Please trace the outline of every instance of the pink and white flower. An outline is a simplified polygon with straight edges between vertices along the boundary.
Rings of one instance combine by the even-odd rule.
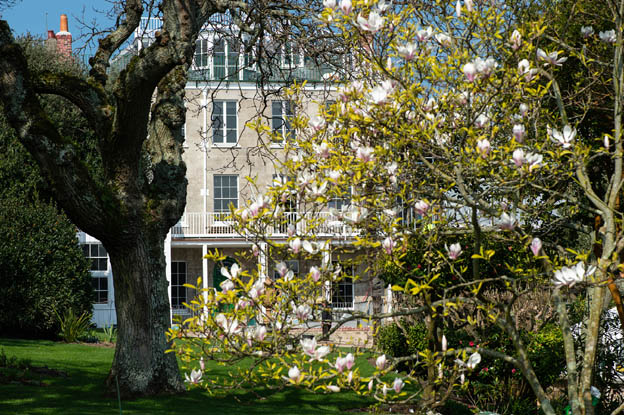
[[[345,15],[347,15],[351,13],[352,9],[352,5],[351,0],[342,0],[340,3],[340,8]]]
[[[185,382],[192,384],[198,384],[200,381],[203,375],[201,370],[197,370],[193,369],[190,374],[190,377],[188,373],[185,373]]]
[[[404,385],[404,381],[400,378],[395,378],[394,382],[393,383],[393,388],[396,394],[400,393]]]
[[[512,160],[517,167],[520,167],[524,164],[525,160],[524,151],[520,148],[519,148],[515,150],[514,151],[512,155]]]
[[[310,269],[310,276],[312,277],[313,281],[318,282],[321,276],[321,273],[318,267],[314,266],[313,265]]]
[[[594,34],[594,30],[592,26],[582,26],[580,30],[581,35],[583,38],[587,38],[593,35]]]
[[[521,47],[522,43],[522,38],[520,33],[518,30],[514,30],[511,36],[510,37],[510,44],[513,51],[517,50]]]
[[[293,383],[298,384],[302,378],[301,373],[298,367],[294,366],[288,370],[288,379]]]
[[[462,253],[462,249],[460,243],[454,243],[449,247],[445,245],[445,248],[447,252],[448,257],[452,260],[456,260],[461,254]]]
[[[486,139],[482,139],[477,142],[477,150],[481,155],[483,158],[487,158],[488,155],[491,149],[490,141]]]
[[[361,30],[370,32],[374,33],[380,30],[383,26],[385,18],[380,16],[379,12],[375,11],[371,11],[367,19],[362,16],[358,15],[357,19],[357,23]]]
[[[613,30],[603,31],[599,32],[599,36],[600,40],[606,43],[610,43],[612,44],[616,43],[617,39],[616,32],[612,29]]]
[[[547,66],[547,65],[560,66],[566,61],[567,61],[567,57],[558,58],[559,52],[554,50],[554,52],[548,53],[538,47],[537,54],[537,58],[545,62],[544,65]]]
[[[596,266],[590,266],[586,272],[585,268],[585,264],[583,262],[579,262],[573,267],[563,267],[559,270],[555,271],[554,276],[552,283],[556,286],[567,286],[572,287],[576,284],[580,282],[584,281],[587,276],[591,276],[596,270]]]
[[[425,200],[419,200],[415,205],[414,207],[417,213],[423,216],[426,214],[430,206]]]
[[[376,359],[376,366],[378,370],[382,370],[385,368],[387,361],[386,355],[384,354],[383,354]]]
[[[362,146],[364,147],[358,147],[356,151],[356,158],[364,163],[369,162],[374,160],[374,149],[371,147]]]
[[[516,225],[516,221],[512,214],[511,216],[505,212],[504,211],[500,217],[499,229],[506,230],[510,231],[514,229]]]
[[[402,46],[398,47],[398,54],[403,57],[406,61],[410,61],[414,59],[416,57],[417,53],[417,49],[418,45],[414,43],[409,42]]]
[[[387,255],[391,254],[395,246],[395,241],[389,236],[384,239],[382,243],[382,247]]]
[[[473,82],[476,78],[477,73],[477,69],[475,64],[471,62],[467,62],[463,67],[463,72],[469,82]]]
[[[535,237],[537,238],[533,238],[532,241],[530,245],[530,249],[534,256],[538,256],[542,248],[542,242],[539,238]]]
[[[421,29],[416,31],[415,35],[417,40],[421,42],[423,42],[427,41],[432,37],[433,33],[433,28],[430,26],[425,29]]]
[[[523,124],[515,124],[513,127],[512,131],[515,138],[517,142],[522,143],[524,140],[525,132],[525,128]]]
[[[560,144],[564,149],[572,146],[572,143],[576,135],[577,131],[570,126],[566,124],[561,132],[555,129],[551,129],[551,135],[552,139]]]

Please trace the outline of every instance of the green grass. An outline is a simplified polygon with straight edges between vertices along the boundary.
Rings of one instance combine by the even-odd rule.
[[[67,373],[68,377],[57,377],[41,376],[48,386],[29,386],[21,384],[0,384],[0,414],[60,414],[64,415],[119,414],[116,397],[104,397],[104,381],[111,364],[114,350],[109,348],[44,341],[0,339],[0,347],[10,356],[29,359],[34,366],[47,366]],[[266,398],[260,399],[254,394],[242,391],[235,391],[225,396],[210,396],[207,392],[196,389],[181,395],[122,401],[123,414],[181,414],[186,415],[205,414],[276,414],[343,414],[347,409],[366,407],[373,402],[353,393],[317,394],[290,387],[278,392],[260,391]],[[211,372],[224,374],[227,370],[218,366]]]

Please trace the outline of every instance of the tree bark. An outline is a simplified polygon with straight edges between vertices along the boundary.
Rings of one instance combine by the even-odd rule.
[[[185,388],[179,374],[175,353],[164,353],[170,346],[166,339],[165,333],[170,326],[169,315],[168,283],[165,276],[164,237],[157,231],[142,229],[135,234],[136,238],[126,245],[115,244],[109,251],[114,279],[116,309],[118,320],[118,340],[111,369],[107,381],[110,390],[114,390],[118,381],[121,394],[126,397],[180,392]]]

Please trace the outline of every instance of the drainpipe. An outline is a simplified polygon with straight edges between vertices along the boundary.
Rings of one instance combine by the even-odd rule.
[[[203,161],[203,203],[204,221],[206,221],[207,205],[207,196],[208,192],[207,187],[207,154],[208,144],[207,121],[207,92],[205,88],[202,92],[203,98],[203,135],[202,139],[203,143],[203,150],[204,154]]]

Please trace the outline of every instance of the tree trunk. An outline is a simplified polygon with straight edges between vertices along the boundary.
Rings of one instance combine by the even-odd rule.
[[[166,339],[165,333],[170,326],[169,311],[168,284],[166,278],[166,264],[164,254],[164,238],[159,231],[144,229],[137,232],[129,244],[115,244],[107,248],[110,255],[113,273],[118,327],[116,348],[112,365],[107,381],[108,389],[115,392],[117,380],[122,397],[131,397],[153,395],[159,393],[176,393],[185,390],[180,376],[175,353],[164,353],[170,346]]]

